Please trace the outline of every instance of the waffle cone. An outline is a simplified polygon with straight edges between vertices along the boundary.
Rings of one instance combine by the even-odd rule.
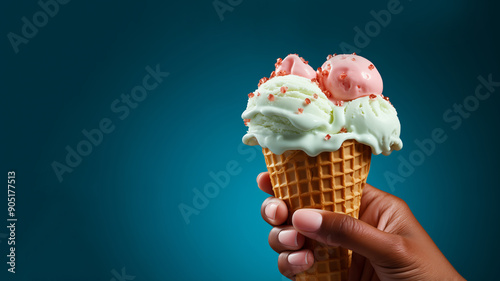
[[[371,148],[354,140],[346,140],[336,152],[324,152],[315,157],[308,156],[305,152],[298,150],[286,151],[280,155],[273,154],[268,148],[263,148],[263,152],[273,188],[275,197],[282,199],[286,204],[289,210],[289,223],[294,212],[301,208],[314,208],[346,214],[358,219],[362,190],[368,176],[371,158]],[[348,272],[351,260],[351,251],[345,248],[328,246],[313,240],[306,239],[306,247],[313,251],[315,259],[314,265],[308,270],[296,275],[296,281],[339,281],[348,280]]]

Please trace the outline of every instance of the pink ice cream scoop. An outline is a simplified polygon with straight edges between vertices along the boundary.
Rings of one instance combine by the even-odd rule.
[[[343,54],[333,56],[326,61],[318,71],[318,79],[324,91],[326,91],[330,100],[335,101],[349,101],[360,97],[372,95],[381,95],[383,88],[383,84],[381,76],[373,64],[368,60],[360,56],[354,54],[350,55]]]
[[[279,76],[280,71],[284,71],[288,74],[291,74],[304,77],[309,79],[316,78],[316,73],[314,69],[310,66],[307,63],[304,59],[295,54],[289,54],[284,60],[278,59],[278,62],[276,64],[276,68],[275,73]]]

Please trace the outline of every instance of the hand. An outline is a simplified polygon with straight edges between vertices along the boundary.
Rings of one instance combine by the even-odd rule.
[[[362,195],[359,220],[346,215],[327,211],[312,209],[300,209],[293,214],[292,225],[284,225],[288,217],[288,208],[282,200],[272,197],[267,198],[262,204],[261,213],[264,220],[273,226],[268,238],[271,248],[280,254],[278,260],[278,267],[281,273],[289,278],[311,267],[314,262],[312,250],[302,248],[306,237],[334,246],[339,246],[353,250],[351,267],[349,276],[350,280],[464,280],[448,261],[413,215],[408,206],[402,199],[365,184]],[[265,172],[256,177],[259,188],[265,192],[273,195],[269,174]]]

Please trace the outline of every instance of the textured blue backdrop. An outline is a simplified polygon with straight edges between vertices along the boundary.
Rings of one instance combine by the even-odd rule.
[[[246,106],[247,94],[256,88],[258,80],[271,72],[276,58],[297,52],[317,68],[329,53],[342,53],[353,47],[377,66],[384,80],[384,93],[397,108],[402,126],[403,150],[388,157],[374,157],[368,182],[406,200],[421,223],[459,272],[471,280],[495,280],[499,260],[498,217],[495,212],[500,191],[494,177],[497,172],[499,149],[493,138],[497,136],[500,86],[488,97],[476,104],[473,98],[480,76],[500,82],[498,6],[491,1],[433,1],[427,0],[349,1],[211,1],[67,1],[43,1],[57,4],[43,8],[35,1],[18,1],[0,4],[1,65],[0,69],[2,140],[1,172],[6,179],[8,170],[16,170],[17,184],[16,275],[7,273],[7,229],[0,226],[0,280],[282,280],[276,266],[277,255],[267,245],[269,227],[260,217],[260,204],[267,197],[255,186],[255,176],[266,168],[259,149],[240,145],[245,129],[239,116]],[[430,138],[435,128],[442,128],[448,138],[427,155],[420,153],[415,141]],[[89,155],[70,159],[71,171],[64,173],[60,182],[52,166],[55,161],[66,165],[67,146]],[[113,129],[89,148],[82,130],[98,129],[100,121]],[[139,87],[148,74],[147,66],[170,74],[147,82],[156,86],[144,94]],[[6,224],[6,190],[0,192],[0,225]],[[195,208],[187,223],[179,210],[180,206]],[[454,105],[465,101],[470,112],[454,113]],[[232,172],[222,183],[214,180],[210,173],[222,174]],[[141,102],[121,100],[133,91]],[[207,200],[198,195],[206,186],[212,192]],[[397,170],[405,162],[405,170]],[[385,177],[391,174],[392,184]]]

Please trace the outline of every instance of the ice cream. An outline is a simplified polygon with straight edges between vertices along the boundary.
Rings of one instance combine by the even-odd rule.
[[[371,147],[373,154],[389,155],[393,150],[402,149],[402,142],[400,138],[400,125],[396,110],[382,93],[383,86],[380,74],[371,62],[364,58],[356,55],[339,55],[330,57],[316,73],[311,74],[312,68],[296,55],[290,55],[282,61],[278,59],[275,70],[269,79],[261,79],[261,84],[256,91],[250,93],[247,107],[242,116],[249,130],[243,138],[244,144],[257,145],[270,149],[274,154],[281,154],[287,150],[301,150],[314,157],[323,151],[337,151],[344,141],[352,139]]]
[[[339,213],[358,218],[363,187],[368,176],[372,154],[389,154],[394,150],[401,150],[400,125],[396,111],[388,99],[382,95],[383,85],[379,72],[371,62],[362,57],[353,54],[347,55],[329,56],[324,64],[315,72],[304,59],[296,55],[290,55],[283,60],[278,59],[270,78],[262,78],[256,91],[250,93],[247,107],[241,116],[249,129],[242,140],[247,145],[261,145],[275,196],[283,200],[289,211],[289,223],[294,212],[301,208],[315,208]],[[343,281],[347,280],[352,253],[347,249],[326,245],[314,240],[307,239],[304,246],[314,252],[315,261],[311,268],[294,276],[297,281],[318,280]]]
[[[378,71],[372,63],[363,57],[352,54],[353,55],[338,55],[330,57],[321,67],[321,73],[318,78],[325,91],[332,94],[331,99],[337,101],[349,101],[360,97],[372,95],[382,95],[383,85],[382,79]]]
[[[279,74],[283,71],[287,74],[291,74],[304,77],[310,79],[315,78],[316,74],[315,70],[310,66],[307,63],[304,59],[295,54],[290,54],[283,60],[278,60],[276,64],[276,68],[275,73]]]

